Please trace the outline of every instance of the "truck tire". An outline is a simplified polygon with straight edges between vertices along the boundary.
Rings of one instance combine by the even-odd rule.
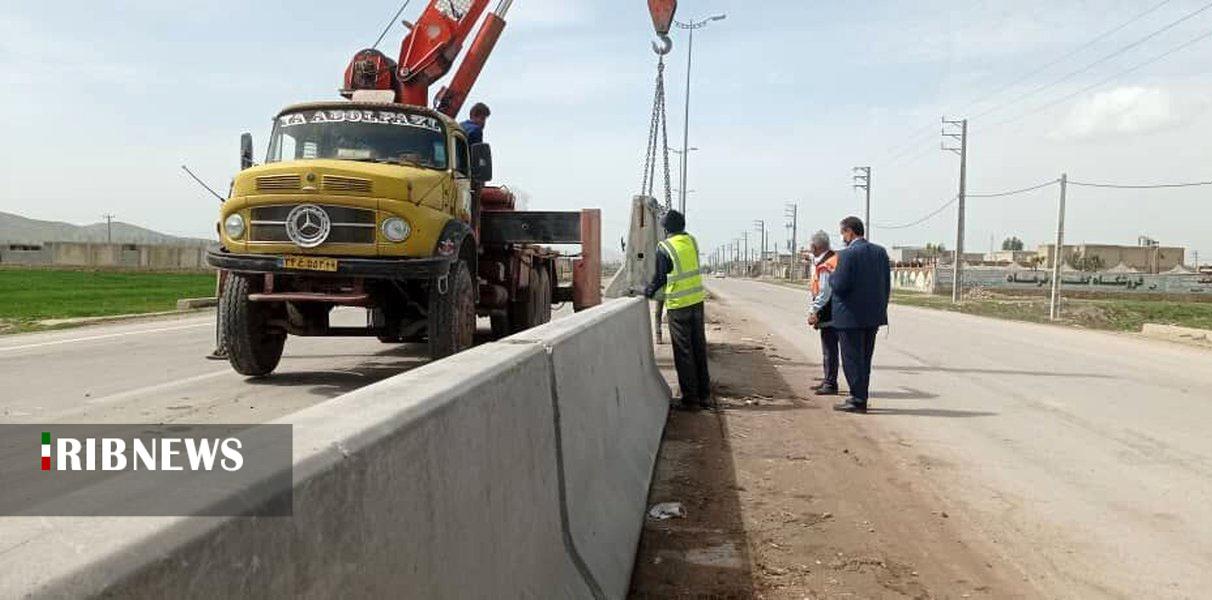
[[[541,324],[542,284],[541,270],[528,266],[529,271],[527,280],[530,284],[519,294],[519,298],[510,305],[509,310],[508,322],[510,333],[516,333],[527,330]]]
[[[494,314],[490,316],[492,338],[496,340],[502,339],[511,335],[510,322],[508,314]]]
[[[539,279],[541,292],[537,307],[538,315],[536,326],[550,322],[552,317],[552,303],[553,297],[552,284],[550,270],[544,267],[539,269],[540,277]]]
[[[473,345],[476,326],[476,292],[468,265],[465,261],[459,260],[452,265],[447,280],[445,294],[439,293],[438,281],[432,283],[429,297],[428,340],[430,358],[436,360],[447,357],[469,348]]]
[[[287,335],[284,331],[273,331],[269,324],[271,305],[249,301],[249,296],[254,286],[254,276],[233,274],[225,285],[218,314],[221,321],[222,337],[230,364],[236,372],[249,377],[263,377],[273,372],[279,364]]]

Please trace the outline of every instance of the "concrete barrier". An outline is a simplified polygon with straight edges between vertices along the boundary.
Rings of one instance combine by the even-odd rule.
[[[573,543],[607,598],[623,598],[627,594],[635,552],[639,542],[653,470],[669,408],[670,392],[656,365],[650,341],[652,333],[646,301],[633,299],[612,301],[591,312],[582,313],[506,340],[518,344],[540,344],[549,352],[561,430],[562,457],[565,465],[568,517]]]
[[[289,518],[0,518],[0,536],[8,550],[0,555],[0,597],[229,598],[507,598],[623,598],[626,594],[669,394],[656,369],[649,340],[646,302],[622,299],[502,342],[486,345],[301,411],[278,421],[294,424],[294,516]]]

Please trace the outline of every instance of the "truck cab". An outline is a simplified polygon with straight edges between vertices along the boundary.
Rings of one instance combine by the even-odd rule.
[[[371,310],[367,331],[388,342],[428,339],[432,356],[444,356],[470,346],[475,326],[477,247],[474,230],[476,196],[491,175],[491,157],[486,144],[472,148],[458,123],[436,111],[408,105],[338,102],[293,105],[276,116],[264,164],[240,171],[219,216],[220,248],[208,253],[208,263],[228,273],[221,299],[221,339],[236,370],[247,375],[265,375],[276,367],[286,335],[341,335],[353,332],[330,327],[327,316],[335,305],[362,306]],[[429,327],[436,317],[442,324]]]

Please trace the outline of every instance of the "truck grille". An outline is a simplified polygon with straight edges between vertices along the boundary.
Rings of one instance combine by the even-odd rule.
[[[331,232],[325,243],[372,244],[376,242],[376,216],[373,210],[331,205],[319,206],[327,213],[331,221]],[[256,206],[251,211],[251,227],[248,241],[255,242],[280,243],[292,243],[286,231],[286,218],[295,205]]]
[[[277,176],[264,176],[256,178],[256,186],[258,191],[293,191],[301,189],[301,177],[298,175],[279,175]]]
[[[324,191],[350,193],[363,193],[368,194],[372,192],[372,184],[370,180],[365,179],[337,176],[324,176],[322,180]]]

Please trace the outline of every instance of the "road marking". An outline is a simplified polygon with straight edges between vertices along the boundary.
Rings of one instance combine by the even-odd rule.
[[[86,399],[83,404],[68,409],[45,413],[37,416],[41,422],[54,422],[66,417],[79,414],[90,409],[124,400],[146,395],[153,394],[227,375],[234,375],[234,371],[225,368],[225,370],[212,372],[138,388],[115,393],[104,397]]]
[[[82,337],[5,347],[0,347],[0,352],[24,350],[67,344],[93,341],[138,335],[169,332],[206,327],[210,328],[214,326],[213,323],[198,324],[150,329]]]
[[[182,379],[178,379],[149,386],[124,391],[98,398],[91,398],[84,401],[88,405],[92,406],[111,403],[125,398],[163,391],[182,386],[235,373],[230,369],[211,372]]]

